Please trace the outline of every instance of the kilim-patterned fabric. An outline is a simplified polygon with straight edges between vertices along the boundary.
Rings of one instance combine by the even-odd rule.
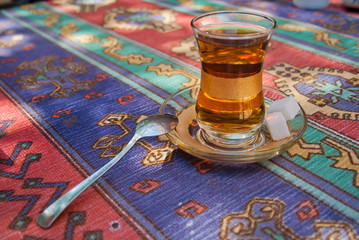
[[[290,0],[220,0],[104,0],[100,1],[54,0],[47,2],[35,2],[1,10],[0,15],[0,239],[47,240],[54,239],[197,239],[307,239],[359,239],[359,12],[343,8],[340,1],[334,1],[324,10],[297,9]],[[70,204],[49,229],[41,229],[35,220],[43,210],[57,199],[106,163],[122,149],[132,136],[137,122],[146,116],[157,113],[161,104],[174,92],[200,82],[200,63],[192,31],[189,24],[192,18],[204,12],[229,9],[261,11],[274,17],[278,24],[270,44],[264,65],[264,84],[294,96],[304,109],[308,117],[308,127],[302,138],[285,153],[267,161],[243,165],[223,165],[194,157],[178,149],[165,136],[141,139],[120,162]]]

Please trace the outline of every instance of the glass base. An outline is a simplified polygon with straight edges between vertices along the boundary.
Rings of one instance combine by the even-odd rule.
[[[201,143],[209,146],[215,149],[233,150],[240,151],[250,151],[259,147],[265,142],[263,134],[259,131],[261,126],[261,125],[251,131],[244,133],[224,133],[213,131],[204,126],[199,122],[198,139]]]

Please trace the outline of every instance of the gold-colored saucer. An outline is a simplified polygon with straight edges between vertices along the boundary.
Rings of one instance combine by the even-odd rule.
[[[182,150],[194,156],[216,162],[231,164],[237,164],[250,163],[269,159],[286,151],[303,135],[307,126],[307,118],[302,108],[295,118],[289,121],[288,124],[291,136],[278,141],[272,141],[265,122],[261,129],[260,133],[263,143],[257,148],[247,151],[232,149],[217,148],[207,144],[201,137],[201,130],[198,126],[196,119],[195,106],[196,99],[199,89],[199,85],[195,85],[190,87],[183,89],[167,98],[160,108],[159,113],[163,113],[174,114],[179,118],[179,123],[175,130],[167,134],[169,139]],[[265,104],[267,108],[274,101],[288,96],[284,93],[270,87],[264,86],[263,90],[265,98]]]

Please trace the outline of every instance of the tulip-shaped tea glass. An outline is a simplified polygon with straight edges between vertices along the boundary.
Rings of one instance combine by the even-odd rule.
[[[255,13],[232,11],[216,11],[203,14],[193,19],[191,25],[198,45],[201,62],[201,77],[200,88],[196,102],[196,114],[198,123],[202,131],[202,138],[209,144],[217,147],[241,149],[245,151],[249,151],[263,144],[263,138],[259,132],[264,120],[265,111],[262,80],[262,67],[267,46],[276,26],[275,20],[267,16]]]

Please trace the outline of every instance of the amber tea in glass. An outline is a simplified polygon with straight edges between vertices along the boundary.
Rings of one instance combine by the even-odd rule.
[[[197,120],[203,132],[203,136],[205,140],[217,146],[228,148],[237,148],[250,149],[261,143],[257,134],[263,123],[265,111],[262,87],[262,66],[267,46],[275,27],[275,20],[267,16],[252,13],[233,11],[219,11],[203,14],[193,19],[191,23],[198,45],[201,62],[201,77],[200,90],[197,97],[196,108]]]

